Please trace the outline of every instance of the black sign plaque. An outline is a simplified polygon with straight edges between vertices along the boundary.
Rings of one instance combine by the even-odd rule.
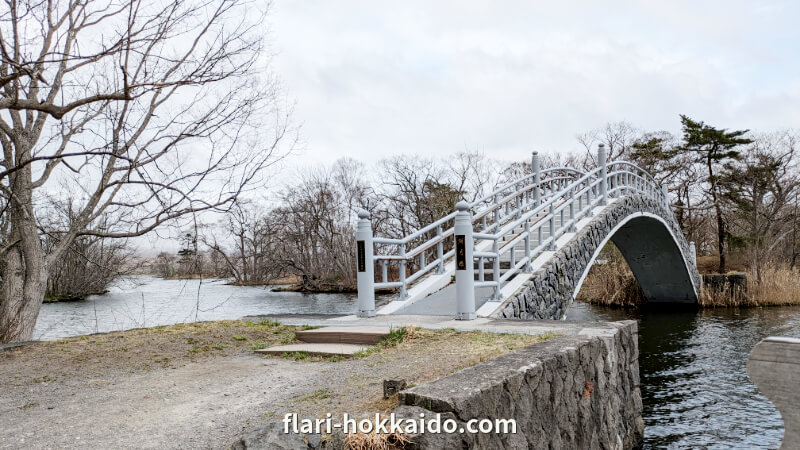
[[[455,235],[456,251],[456,270],[467,270],[466,258],[466,254],[465,235]]]
[[[365,251],[365,240],[357,240],[357,258],[358,272],[366,272]]]

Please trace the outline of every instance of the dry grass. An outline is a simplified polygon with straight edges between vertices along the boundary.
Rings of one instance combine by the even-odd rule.
[[[761,306],[767,306],[796,305],[800,304],[800,272],[796,269],[792,269],[784,265],[778,266],[767,267],[762,270],[762,282],[755,282],[756,278],[754,274],[748,273],[748,295],[752,301]]]
[[[635,278],[627,265],[623,262],[614,261],[607,264],[592,266],[577,297],[580,300],[605,306],[612,306],[631,307],[643,304],[646,300]]]
[[[13,380],[17,383],[39,382],[67,378],[81,378],[115,371],[138,372],[161,368],[174,368],[205,358],[226,356],[239,353],[249,353],[255,348],[261,348],[294,340],[294,333],[297,327],[283,325],[273,321],[265,321],[258,323],[231,320],[182,324],[76,337],[45,342],[11,351],[0,352],[0,379]]]
[[[411,447],[411,440],[403,434],[391,433],[386,434],[370,433],[358,433],[345,435],[345,440],[346,448],[350,450],[402,450]]]
[[[643,293],[623,256],[613,243],[609,241],[602,251],[597,260],[605,260],[606,264],[595,263],[590,269],[577,297],[580,300],[595,304],[606,306],[635,307],[646,302]]]
[[[791,268],[786,265],[777,264],[764,267],[761,274],[763,279],[759,282],[754,271],[747,271],[748,284],[746,293],[738,293],[727,284],[719,289],[703,289],[700,304],[705,307],[778,306],[796,305],[800,304],[800,271]]]

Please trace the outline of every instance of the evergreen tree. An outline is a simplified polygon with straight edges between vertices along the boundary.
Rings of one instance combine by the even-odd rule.
[[[696,157],[695,161],[705,166],[707,173],[707,180],[709,187],[709,195],[716,215],[717,231],[717,243],[719,255],[719,262],[718,271],[723,274],[726,270],[726,248],[725,244],[727,232],[725,221],[720,203],[720,193],[717,173],[720,167],[726,163],[740,158],[740,154],[736,149],[741,145],[749,144],[753,141],[746,136],[749,130],[728,131],[727,129],[718,129],[708,125],[701,121],[694,121],[685,115],[681,115],[683,138],[682,151],[691,153]]]

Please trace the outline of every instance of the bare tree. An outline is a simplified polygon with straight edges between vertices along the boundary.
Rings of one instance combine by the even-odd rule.
[[[283,237],[280,232],[282,228],[272,213],[263,213],[258,205],[248,201],[237,201],[226,215],[220,226],[203,236],[203,242],[210,250],[210,255],[221,259],[238,285],[266,284],[278,277],[285,271],[279,254]],[[227,244],[222,240],[218,239],[215,232],[221,229],[228,238]]]
[[[100,236],[78,236],[61,256],[48,266],[48,278],[46,297],[50,299],[80,299],[92,294],[98,294],[106,292],[109,285],[117,278],[130,273],[135,268],[133,253],[124,239],[111,239]],[[70,229],[76,215],[71,198],[64,202],[50,202],[40,218],[40,232],[45,253],[51,253],[53,248],[61,244],[62,237]],[[108,228],[109,218],[105,216],[97,221],[97,228]]]
[[[608,161],[614,161],[620,159],[625,159],[633,148],[633,144],[638,141],[641,137],[642,132],[629,122],[623,121],[610,122],[600,128],[594,129],[580,134],[576,137],[578,141],[584,148],[585,152],[583,160],[584,169],[595,166],[595,150],[598,144],[603,143],[606,147]]]
[[[403,155],[380,161],[379,173],[382,185],[380,194],[388,219],[386,223],[386,232],[395,237],[402,237],[452,212],[457,202],[464,197],[464,193],[450,182],[447,166],[434,159]]]
[[[33,2],[5,1],[9,8],[0,10],[0,140],[3,154],[0,164],[0,199],[3,269],[3,300],[0,309],[0,342],[30,340],[47,284],[48,269],[79,236],[122,238],[142,235],[169,221],[191,213],[226,208],[240,193],[261,183],[261,170],[273,161],[288,133],[287,114],[280,109],[278,84],[265,71],[268,62],[263,55],[263,15],[252,3],[241,0],[220,0],[212,2],[129,0],[70,0]],[[75,221],[50,251],[43,250],[37,227],[37,204],[43,192],[52,192],[58,180],[82,188]],[[98,228],[98,220],[105,215],[118,218],[111,229]]]
[[[350,159],[340,159],[330,168],[318,168],[303,173],[296,184],[286,189],[282,196],[282,205],[273,211],[277,222],[283,225],[280,231],[281,257],[288,271],[300,277],[304,289],[314,291],[337,290],[351,290],[355,285],[355,226],[358,208],[368,208],[370,203],[374,203],[372,191],[366,183],[362,165]]]
[[[461,192],[464,200],[473,202],[487,193],[486,189],[496,184],[499,178],[497,170],[492,167],[496,162],[487,158],[485,154],[477,150],[473,151],[465,151],[457,153],[451,158],[447,158],[447,163],[451,176],[453,180],[452,184],[458,192]]]
[[[753,143],[742,152],[741,159],[727,164],[719,179],[721,199],[731,221],[731,241],[745,248],[751,269],[755,272],[757,281],[762,281],[762,270],[767,260],[776,256],[794,232],[795,208],[792,203],[796,198],[800,183],[797,177],[797,165],[795,160],[796,138],[787,132],[769,135],[757,135]]]

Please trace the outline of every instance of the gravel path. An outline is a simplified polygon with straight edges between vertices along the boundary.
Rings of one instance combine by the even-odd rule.
[[[174,369],[158,369],[144,373],[114,375],[107,378],[75,379],[62,382],[46,382],[26,386],[4,387],[0,403],[0,448],[223,448],[232,443],[238,434],[263,423],[265,413],[277,404],[291,403],[295,398],[314,391],[319,384],[326,383],[320,370],[336,363],[304,363],[278,359],[266,359],[253,355],[237,355],[229,357],[209,359]]]

